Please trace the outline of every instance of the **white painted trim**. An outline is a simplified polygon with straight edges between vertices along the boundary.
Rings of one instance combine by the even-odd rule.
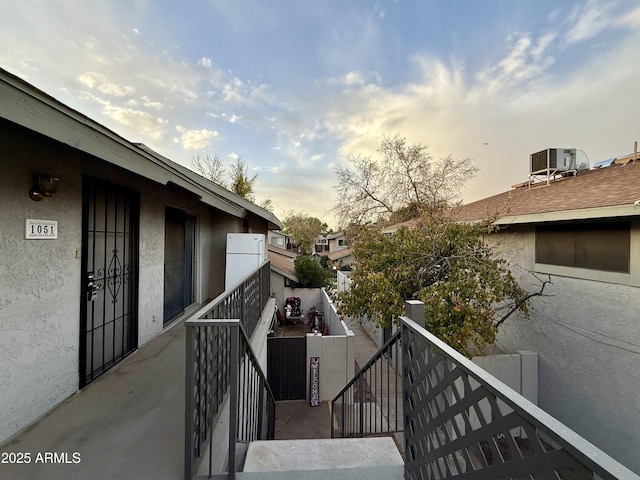
[[[551,265],[536,263],[534,265],[534,272],[541,273],[590,280],[607,283],[611,283],[627,285],[633,285],[630,274],[621,273],[571,267]]]
[[[541,213],[522,215],[518,215],[499,217],[494,223],[500,225],[538,223],[560,221],[590,219],[599,219],[625,217],[640,216],[640,206],[633,204],[628,205],[624,205],[560,211]]]

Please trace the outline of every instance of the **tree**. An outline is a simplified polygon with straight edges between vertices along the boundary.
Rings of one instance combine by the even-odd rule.
[[[469,158],[454,160],[451,156],[435,161],[424,144],[407,145],[405,138],[396,136],[392,138],[384,137],[378,150],[382,158],[378,161],[371,158],[358,155],[350,158],[351,167],[338,165],[334,171],[338,179],[337,189],[338,195],[334,210],[342,227],[352,224],[360,224],[381,219],[387,220],[393,216],[394,220],[401,221],[417,217],[420,213],[444,209],[453,203],[467,180],[473,177],[477,171]]]
[[[223,162],[216,154],[212,157],[207,154],[202,154],[198,153],[191,161],[191,167],[195,172],[252,202],[255,202],[255,197],[253,189],[257,176],[249,177],[247,164],[240,158],[237,158],[229,167],[229,172]],[[263,202],[263,207],[272,211],[271,199]]]
[[[295,269],[298,282],[301,287],[314,288],[320,288],[326,286],[327,282],[327,271],[320,266],[312,257],[304,255],[298,255],[294,261]]]
[[[216,154],[212,157],[207,154],[198,153],[196,156],[191,159],[191,168],[197,173],[211,181],[227,188],[226,181],[225,183],[226,170],[222,161]]]
[[[257,178],[257,174],[249,178],[247,165],[241,158],[237,158],[234,163],[230,167],[230,190],[235,193],[252,202],[255,201],[255,197],[253,189],[253,186]]]
[[[272,213],[274,212],[274,209],[272,201],[270,198],[267,198],[259,204],[260,207]]]
[[[323,231],[323,224],[317,217],[309,217],[305,212],[295,212],[291,211],[283,221],[284,229],[284,233],[290,236],[303,255],[307,255],[311,254],[317,238]]]
[[[493,257],[491,251],[481,239],[487,232],[487,225],[473,225],[456,223],[439,211],[420,218],[412,228],[402,228],[390,235],[383,234],[380,230],[362,227],[355,234],[353,283],[350,291],[337,294],[341,314],[358,317],[368,315],[378,326],[383,326],[404,313],[404,301],[410,299],[419,299],[425,303],[426,315],[426,328],[453,347],[468,356],[494,342],[498,325],[516,310],[528,317],[530,297],[542,294],[547,282],[543,282],[539,292],[528,293],[520,287],[504,261]]]

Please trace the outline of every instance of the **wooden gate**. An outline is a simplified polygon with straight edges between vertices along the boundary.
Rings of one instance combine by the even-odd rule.
[[[267,377],[276,401],[306,399],[306,337],[270,337],[267,342]]]

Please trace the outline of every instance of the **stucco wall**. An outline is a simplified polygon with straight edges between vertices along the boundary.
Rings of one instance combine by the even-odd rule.
[[[33,172],[49,172],[67,176],[69,170],[65,168],[51,172],[50,159],[37,156],[37,149],[25,141],[21,152],[9,147],[10,137],[0,133],[0,201],[2,205],[0,212],[0,386],[0,442],[75,391],[78,385],[79,308],[80,258],[75,254],[81,247],[80,213],[81,197],[81,185],[78,178],[68,178],[64,189],[56,197],[36,203],[29,198]],[[58,240],[25,240],[25,222],[27,218],[58,220]]]
[[[0,442],[4,441],[78,390],[82,232],[82,187],[84,174],[140,191],[138,345],[145,343],[163,331],[164,265],[164,222],[166,205],[180,208],[198,217],[196,261],[197,274],[196,301],[201,302],[223,292],[226,233],[243,230],[242,220],[204,205],[194,195],[175,187],[161,185],[79,152],[0,121],[0,198],[3,207],[0,211],[0,386]],[[52,198],[35,203],[28,196],[35,172],[60,176],[59,192]],[[24,240],[26,218],[58,221],[58,238],[54,240]],[[264,228],[265,224],[254,220],[252,228]]]
[[[283,291],[285,300],[290,297],[296,297],[300,298],[301,306],[301,310],[305,316],[309,311],[310,308],[314,306],[321,310],[322,306],[322,296],[320,288],[298,288],[284,287]]]
[[[320,401],[331,401],[349,381],[353,376],[353,371],[355,348],[355,337],[353,332],[349,330],[344,335],[324,336],[317,334],[306,334],[307,352],[306,369],[307,401],[309,401],[310,387],[310,357],[319,357],[319,385]]]
[[[284,276],[276,272],[272,269],[270,272],[270,278],[271,290],[275,296],[275,307],[279,310],[281,315],[284,316],[284,309],[285,295],[284,291],[285,287],[285,280]]]
[[[640,434],[640,367],[640,290],[636,287],[554,275],[550,277],[553,284],[545,289],[546,297],[533,299],[533,313],[529,321],[518,316],[508,320],[500,330],[498,343],[508,351],[527,349],[539,354],[539,406],[597,446],[636,472],[640,474]],[[534,267],[534,233],[532,227],[510,228],[506,232],[488,237],[487,241],[495,244],[503,256],[512,262],[512,270],[529,289],[537,289],[536,280],[519,266]],[[632,269],[640,256],[637,249],[632,249]],[[548,279],[548,275],[540,274],[541,278]]]

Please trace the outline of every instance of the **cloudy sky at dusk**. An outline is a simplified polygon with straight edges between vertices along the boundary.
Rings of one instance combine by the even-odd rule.
[[[640,5],[634,0],[488,0],[484,1],[334,0],[315,2],[300,0],[208,0],[179,2],[162,0],[4,0],[0,24],[0,66],[133,142],[141,142],[186,167],[197,153],[217,155],[227,162],[240,156],[257,175],[256,192],[258,202],[270,197],[279,216],[292,209],[303,210],[333,225],[335,166],[354,154],[375,155],[383,135],[399,135],[427,145],[434,157],[472,158],[480,171],[461,194],[465,203],[506,190],[527,178],[529,154],[547,147],[570,147],[584,150],[592,163],[632,152],[634,140],[640,140]]]

